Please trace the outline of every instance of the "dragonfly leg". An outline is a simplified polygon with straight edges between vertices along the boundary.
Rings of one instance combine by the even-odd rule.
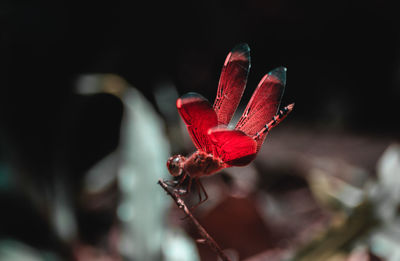
[[[166,180],[164,181],[167,185],[171,187],[175,187],[179,182],[179,181],[173,179],[171,180]]]
[[[168,186],[172,187],[177,194],[179,194],[179,196],[183,196],[187,195],[190,191],[190,188],[192,183],[192,179],[185,171],[184,173],[179,180],[166,180],[165,182]],[[188,186],[185,188],[182,186],[184,182],[189,177]]]
[[[198,185],[203,192],[205,197],[204,200],[203,199],[201,203],[206,202],[204,201],[208,200],[208,195],[205,189],[200,180],[197,180]]]
[[[187,175],[184,177],[186,178],[186,176],[188,177],[189,177],[188,185],[187,185],[186,189],[176,189],[180,196],[184,196],[188,195],[191,189],[192,183],[193,178]]]
[[[191,212],[192,211],[207,200],[208,199],[208,195],[204,187],[199,179],[196,179],[195,182],[198,192],[199,198],[199,202],[195,205],[190,208]],[[205,195],[204,200],[201,195],[203,191],[204,197]]]
[[[276,126],[293,110],[294,104],[295,103],[292,103],[280,110],[279,111],[273,118],[272,120],[265,125],[264,126],[260,131],[255,134],[252,138],[255,140],[259,139],[261,136],[269,132],[272,128]]]
[[[197,179],[195,180],[197,191],[198,189],[198,194],[199,202],[202,202],[202,196],[201,193],[202,195],[200,188],[199,183],[200,185],[200,181]]]

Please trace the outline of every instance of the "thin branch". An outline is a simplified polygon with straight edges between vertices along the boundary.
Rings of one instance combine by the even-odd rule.
[[[204,239],[205,241],[216,254],[224,261],[230,261],[230,260],[223,252],[216,242],[207,232],[204,228],[193,215],[190,211],[189,209],[184,202],[176,192],[173,192],[169,189],[167,184],[161,179],[157,182],[172,198],[180,209],[185,213],[196,227],[201,235]]]

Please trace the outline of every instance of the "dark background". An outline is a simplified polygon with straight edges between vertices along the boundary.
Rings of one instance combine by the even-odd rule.
[[[77,3],[57,1],[2,1],[0,4],[0,135],[1,160],[25,172],[38,186],[52,178],[52,168],[58,159],[60,146],[67,148],[64,153],[71,169],[83,171],[117,145],[116,138],[101,139],[118,133],[121,105],[112,100],[99,98],[95,102],[113,124],[100,123],[95,110],[75,119],[66,108],[72,104],[84,104],[73,93],[75,78],[84,73],[114,73],[123,77],[153,102],[153,90],[160,82],[169,81],[175,84],[180,94],[194,90],[213,100],[224,58],[233,46],[241,42],[247,42],[252,50],[252,66],[245,96],[247,100],[263,74],[282,64],[288,68],[287,85],[283,103],[296,102],[296,108],[290,120],[295,125],[342,132],[360,133],[379,137],[388,135],[399,139],[398,104],[400,97],[400,34],[398,9],[385,1],[267,1],[200,1],[191,3],[185,1],[141,2]],[[75,139],[80,127],[69,127],[73,125],[102,129],[102,133],[88,139],[82,135]],[[7,199],[1,199],[7,208],[15,203]],[[94,117],[93,122],[86,121]]]
[[[264,74],[275,67],[282,65],[288,67],[288,85],[284,100],[297,102],[295,119],[304,123],[321,122],[328,125],[340,122],[339,128],[361,131],[396,131],[395,113],[400,95],[399,78],[399,37],[397,9],[383,1],[336,1],[329,4],[310,1],[228,1],[224,2],[202,1],[195,3],[180,2],[156,3],[98,3],[74,4],[55,1],[51,3],[36,1],[2,1],[0,7],[1,121],[6,133],[25,138],[29,142],[52,135],[51,124],[60,114],[60,109],[70,96],[75,75],[86,73],[113,72],[122,76],[151,99],[153,86],[159,81],[166,78],[174,82],[181,93],[189,91],[197,91],[212,99],[218,82],[219,73],[226,55],[233,46],[240,42],[247,42],[252,50],[252,69],[249,77],[248,92],[253,89]]]

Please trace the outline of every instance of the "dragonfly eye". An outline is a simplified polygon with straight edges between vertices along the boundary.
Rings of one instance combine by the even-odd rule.
[[[186,158],[180,155],[176,155],[174,156],[169,158],[167,162],[167,167],[169,171],[172,176],[180,176],[183,172],[183,163],[185,159]]]

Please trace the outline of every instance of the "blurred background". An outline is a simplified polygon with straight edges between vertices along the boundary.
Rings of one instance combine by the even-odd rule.
[[[159,178],[169,179],[165,162],[174,153],[186,154],[195,150],[175,108],[176,97],[193,90],[213,101],[225,56],[237,43],[247,42],[251,49],[251,70],[241,106],[245,106],[257,84],[264,74],[281,65],[288,67],[287,86],[281,105],[296,102],[296,108],[281,125],[272,131],[254,163],[246,167],[229,169],[203,181],[210,199],[195,211],[195,215],[233,260],[400,260],[399,202],[400,198],[400,128],[398,119],[400,95],[400,38],[398,9],[387,1],[262,1],[134,2],[115,1],[103,4],[99,2],[21,1],[1,0],[0,8],[0,260],[218,260],[210,248],[195,241],[200,236],[156,183]]]

